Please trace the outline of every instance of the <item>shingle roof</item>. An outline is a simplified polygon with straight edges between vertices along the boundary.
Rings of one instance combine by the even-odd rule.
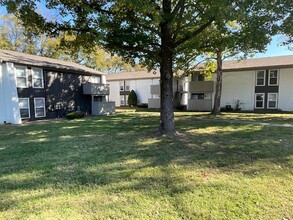
[[[149,71],[145,71],[129,72],[123,72],[115,74],[110,74],[106,75],[106,80],[109,81],[125,80],[136,79],[149,79],[160,78],[160,72],[158,71],[154,71],[155,70],[148,72]]]
[[[18,64],[29,65],[38,67],[68,71],[84,74],[104,75],[105,74],[101,72],[84,66],[73,62],[60,60],[34,55],[27,54],[13,51],[0,49],[0,61],[11,62]]]
[[[293,67],[293,55],[288,55],[286,56],[280,56],[261,58],[256,58],[241,60],[234,60],[224,61],[223,64],[223,71],[230,71],[258,69],[271,68],[286,68]],[[106,76],[107,81],[129,80],[132,79],[144,79],[159,78],[160,76],[160,72],[155,70],[156,74],[153,74],[154,71],[149,72],[145,71],[139,71],[137,72],[123,72],[115,74],[111,74],[107,75]],[[203,67],[203,65],[199,65],[199,67]]]
[[[229,71],[242,70],[251,69],[272,68],[286,68],[293,67],[293,55],[288,55],[286,56],[277,56],[273,57],[259,58],[248,59],[237,61],[239,60],[224,61],[223,64],[223,71]]]

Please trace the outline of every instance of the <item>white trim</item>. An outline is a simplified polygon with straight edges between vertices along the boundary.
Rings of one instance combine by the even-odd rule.
[[[36,97],[38,98],[34,98],[34,106],[35,118],[39,118],[46,117],[45,101],[45,98],[41,97]],[[36,103],[36,99],[42,99],[44,103],[43,110],[44,108],[44,115],[42,116],[37,116],[37,114],[35,113],[37,113],[36,109],[37,109]],[[40,106],[39,108],[41,108]]]
[[[265,103],[265,93],[255,93],[255,98],[254,105],[255,109],[264,109]],[[256,106],[257,98],[256,100],[257,95],[263,95],[263,102],[262,100],[263,104],[263,107],[258,107]]]
[[[44,82],[43,69],[39,68],[33,68],[31,69],[32,77],[32,88],[41,88],[39,89],[44,88]],[[34,78],[35,80],[34,75],[34,70],[40,70],[41,71],[41,75],[42,85],[41,87],[35,87],[34,84]]]
[[[28,107],[26,108],[20,108],[20,105],[19,107],[19,111],[22,109],[28,109],[28,111],[29,117],[21,117],[21,112],[20,115],[21,119],[26,119],[31,118],[30,111],[30,105],[29,98],[18,98],[19,104],[21,99],[26,100],[27,100],[28,104]]]
[[[277,109],[278,107],[278,93],[268,93],[267,98],[267,109]],[[271,95],[276,95],[276,99],[274,100],[276,103],[275,107],[269,107],[269,96]]]
[[[124,90],[126,91],[130,91],[130,83],[132,83],[128,80],[125,81],[125,86]]]
[[[119,81],[119,91],[125,91],[124,85],[124,81]]]
[[[279,84],[279,72],[281,72],[277,69],[270,69],[268,75],[268,79],[269,77],[268,81],[268,85],[271,86],[278,86]],[[277,83],[275,84],[270,84],[270,79],[271,79],[270,75],[271,71],[277,71]]]
[[[266,82],[266,71],[264,70],[257,70],[256,73],[256,83],[255,81],[256,86],[265,86]],[[264,83],[260,85],[256,84],[258,83],[258,72],[263,72],[264,74]]]
[[[28,70],[27,67],[19,65],[15,65],[14,68],[15,75],[16,85],[17,88],[29,88],[28,74]],[[24,69],[25,71],[26,77],[25,75],[26,81],[26,86],[20,86],[18,85],[17,74],[17,69]]]

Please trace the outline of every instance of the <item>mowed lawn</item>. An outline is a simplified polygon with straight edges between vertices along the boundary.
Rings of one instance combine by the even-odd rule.
[[[0,219],[148,219],[273,219],[286,220],[293,219],[293,128],[267,126],[239,123],[235,119],[266,122],[288,123],[293,121],[293,115],[287,114],[276,115],[234,114],[225,114],[220,117],[214,118],[207,114],[195,113],[176,113],[176,126],[180,135],[177,140],[168,137],[158,138],[153,135],[159,124],[159,112],[137,112],[131,111],[120,111],[114,116],[92,117],[69,121],[65,120],[37,123],[28,123],[20,126],[0,125]],[[228,122],[231,118],[233,123]]]

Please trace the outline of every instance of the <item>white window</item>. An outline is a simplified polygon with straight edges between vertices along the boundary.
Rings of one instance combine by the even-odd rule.
[[[44,88],[43,73],[42,69],[38,69],[34,68],[32,70],[32,87],[35,88]]]
[[[263,93],[256,93],[255,96],[255,108],[258,109],[263,109],[264,107],[265,94]]]
[[[28,86],[28,75],[26,67],[17,66],[15,67],[15,71],[17,87],[22,88],[27,88]]]
[[[128,105],[128,99],[129,95],[125,95],[125,105]]]
[[[270,109],[275,109],[277,108],[278,94],[276,93],[268,93],[267,108]]]
[[[45,110],[45,98],[34,98],[35,115],[36,118],[43,117],[47,116],[46,115]]]
[[[100,83],[101,79],[100,81],[100,77],[96,76],[91,76],[90,81],[92,83]]]
[[[256,72],[256,85],[259,86],[264,86],[265,84],[265,78],[266,74],[264,70],[260,70]]]
[[[29,98],[19,98],[19,103],[20,115],[22,119],[29,118],[30,118],[30,113]]]
[[[130,81],[125,81],[125,91],[130,91]]]
[[[126,96],[122,95],[120,97],[120,104],[121,106],[125,106],[125,97]]]
[[[270,70],[269,73],[269,80],[268,84],[271,85],[278,85],[278,70]]]
[[[120,86],[120,91],[124,91],[124,81],[121,81],[119,82]]]

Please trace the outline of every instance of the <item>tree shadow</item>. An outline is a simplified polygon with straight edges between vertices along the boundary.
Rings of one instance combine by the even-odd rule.
[[[171,196],[194,190],[194,185],[185,184],[186,179],[176,167],[193,167],[200,170],[216,169],[222,172],[240,173],[252,178],[257,173],[270,172],[270,166],[255,166],[259,161],[283,166],[292,169],[293,165],[288,156],[293,156],[293,151],[291,135],[292,131],[285,128],[272,128],[253,125],[235,124],[202,120],[195,118],[188,120],[181,118],[177,119],[177,129],[182,134],[178,140],[166,137],[154,138],[151,133],[156,129],[158,117],[147,117],[121,114],[116,116],[87,118],[73,121],[62,121],[20,126],[0,127],[0,191],[4,196],[16,190],[26,190],[45,189],[51,186],[61,191],[82,186],[97,186],[102,187],[111,185],[112,193],[131,190],[146,192],[152,190]],[[1,209],[11,208],[18,203],[23,202],[21,198],[17,199],[7,198],[9,206],[0,205]],[[204,179],[203,175],[198,179]]]

